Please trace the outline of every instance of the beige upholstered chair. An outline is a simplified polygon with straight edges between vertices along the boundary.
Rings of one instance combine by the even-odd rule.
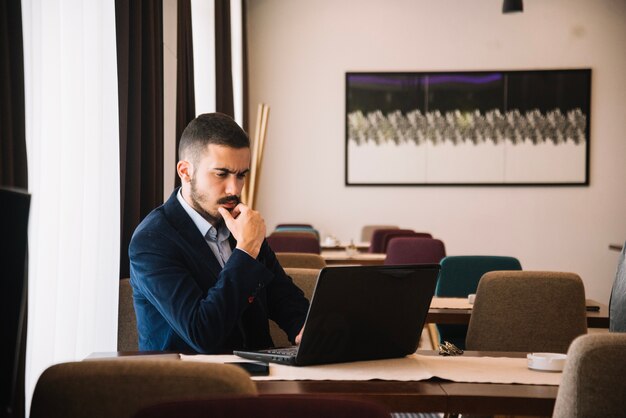
[[[361,241],[363,242],[367,242],[371,241],[373,233],[376,229],[399,229],[399,226],[393,225],[366,225],[362,227],[361,234]]]
[[[176,360],[150,360],[128,358],[64,363],[51,366],[39,378],[33,396],[31,408],[31,418],[72,418],[79,417],[102,418],[130,418],[141,409],[160,402],[190,399],[201,397],[233,394],[244,395],[256,395],[256,387],[246,372],[234,365],[191,362]]]
[[[319,273],[321,269],[315,268],[286,268],[285,271],[288,276],[292,278],[294,283],[303,291],[306,298],[310,301],[314,291]]]
[[[603,333],[583,336],[579,337],[572,343],[568,352],[568,357],[556,401],[553,418],[584,418],[607,417],[621,417],[626,416],[626,385],[625,381],[626,371],[626,333]]]
[[[626,332],[626,243],[625,243],[620,255],[609,302],[609,315],[610,323],[609,330],[612,332]]]
[[[326,266],[326,263],[323,257],[317,254],[309,253],[275,253],[280,263],[283,268],[297,268],[316,269],[320,269]]]
[[[587,333],[584,285],[579,276],[573,273],[520,271],[495,271],[484,274],[479,283],[467,333],[466,346],[467,350],[535,352],[556,352],[565,353],[573,340],[578,336]]]
[[[294,283],[302,290],[306,298],[310,301],[314,291],[320,269],[296,268],[285,268],[286,274],[292,278]],[[270,328],[270,334],[275,346],[278,347],[284,347],[292,345],[284,332],[275,322],[270,320],[269,322]]]
[[[129,278],[120,280],[119,288],[118,322],[118,351],[138,351],[138,336],[135,309],[134,311],[133,293]]]

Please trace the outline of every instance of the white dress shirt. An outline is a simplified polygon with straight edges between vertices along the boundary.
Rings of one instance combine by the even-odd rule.
[[[222,267],[225,265],[232,253],[229,242],[228,240],[231,234],[227,227],[222,223],[217,229],[186,202],[182,195],[182,187],[177,194],[177,199],[183,208],[190,217],[202,235]]]

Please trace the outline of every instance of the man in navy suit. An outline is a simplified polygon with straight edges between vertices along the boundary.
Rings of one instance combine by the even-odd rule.
[[[175,190],[167,202],[152,211],[135,230],[129,248],[131,278],[139,337],[139,350],[162,350],[207,353],[229,353],[236,349],[256,349],[267,348],[273,345],[269,332],[268,318],[274,320],[285,331],[292,342],[298,343],[308,308],[308,302],[301,291],[285,273],[265,240],[266,228],[262,216],[239,201],[251,158],[249,137],[230,117],[217,113],[200,115],[187,126],[181,137],[177,170],[183,186]]]

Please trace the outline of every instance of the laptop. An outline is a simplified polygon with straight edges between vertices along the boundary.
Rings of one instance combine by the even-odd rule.
[[[254,351],[235,350],[234,354],[243,358],[298,366],[395,358],[403,357],[416,351],[435,288],[440,267],[437,263],[400,266],[362,266],[326,267],[320,271],[307,316],[300,346]]]

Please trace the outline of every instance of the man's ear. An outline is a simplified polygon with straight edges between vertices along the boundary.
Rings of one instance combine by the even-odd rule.
[[[187,183],[191,182],[191,179],[193,175],[193,164],[186,160],[182,160],[177,163],[177,173],[180,178],[182,183]]]

